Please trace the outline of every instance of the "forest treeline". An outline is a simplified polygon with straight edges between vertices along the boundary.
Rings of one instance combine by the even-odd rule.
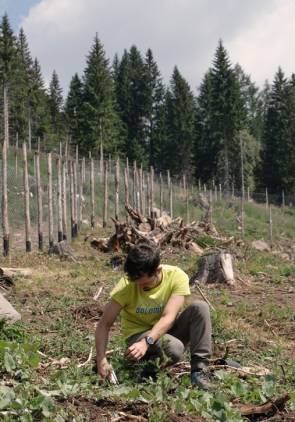
[[[38,59],[32,57],[24,30],[20,29],[19,34],[14,34],[8,16],[3,15],[0,25],[0,77],[2,88],[0,94],[0,134],[4,138],[4,95],[7,99],[9,115],[9,142],[14,145],[17,138],[20,143],[25,140],[36,146],[39,138],[43,148],[57,148],[59,142],[68,139],[72,145],[79,144],[79,151],[86,156],[90,150],[94,157],[98,152],[102,141],[105,153],[113,156],[128,157],[130,162],[142,163],[146,168],[152,165],[156,172],[170,170],[172,176],[177,177],[184,173],[189,177],[206,184],[214,182],[228,188],[233,182],[239,190],[241,186],[241,164],[243,159],[245,185],[253,191],[267,188],[272,193],[295,193],[295,73],[288,78],[279,67],[271,85],[267,84],[260,90],[239,65],[232,65],[228,54],[220,39],[211,66],[207,71],[196,94],[175,65],[168,86],[164,84],[161,74],[151,49],[143,55],[134,44],[120,56],[116,55],[111,64],[107,57],[102,43],[96,34],[88,53],[83,75],[73,74],[67,95],[64,99],[57,71],[53,72],[48,88],[45,84]]]

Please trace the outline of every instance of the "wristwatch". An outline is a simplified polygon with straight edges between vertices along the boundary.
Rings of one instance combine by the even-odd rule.
[[[148,345],[150,346],[155,344],[155,340],[151,337],[150,336],[146,336],[145,338],[147,345]]]

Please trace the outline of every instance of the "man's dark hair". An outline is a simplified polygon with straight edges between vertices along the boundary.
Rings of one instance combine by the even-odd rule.
[[[131,281],[133,281],[141,277],[145,274],[152,277],[155,273],[160,263],[160,251],[154,243],[140,242],[131,248],[127,256],[124,266],[124,270],[126,274],[127,274]]]

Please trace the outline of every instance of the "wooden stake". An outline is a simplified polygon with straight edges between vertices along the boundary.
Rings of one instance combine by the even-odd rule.
[[[62,241],[63,240],[63,236],[62,217],[62,193],[61,184],[62,186],[61,177],[61,157],[59,156],[57,160],[57,174],[58,178],[57,185],[57,201],[58,221],[58,242]]]
[[[73,215],[74,219],[73,224],[74,233],[74,237],[77,237],[78,235],[78,208],[77,181],[77,162],[75,161],[72,162],[73,182]]]
[[[103,178],[104,166],[104,161],[103,146],[101,141],[100,146],[100,182],[102,183]]]
[[[108,208],[108,163],[109,162],[105,161],[104,172],[104,196],[103,215],[103,227],[105,227],[107,226],[107,222],[108,214],[107,215]]]
[[[136,167],[137,169],[136,161],[134,161],[133,166],[133,207],[136,208]]]
[[[86,173],[85,166],[86,168],[85,163],[85,157],[83,157],[82,160],[82,184],[84,184],[86,180]]]
[[[223,185],[219,184],[219,196],[220,202],[222,199],[222,186]]]
[[[39,152],[35,152],[35,163],[36,167],[35,171],[36,175],[37,195],[37,214],[38,236],[38,249],[42,251],[43,249],[43,217],[42,196],[41,180],[40,175],[40,156]]]
[[[83,220],[83,162],[84,158],[83,156],[80,167],[79,181],[78,186],[79,184],[79,206],[78,219],[78,223],[80,227],[81,227]],[[84,171],[85,169],[85,160],[84,162]]]
[[[285,206],[285,194],[283,189],[282,191],[282,208],[286,207]]]
[[[29,180],[28,175],[27,154],[27,147],[25,141],[23,144],[23,171],[24,193],[24,198],[25,220],[25,228],[26,248],[26,252],[31,252],[32,248],[31,243],[31,231],[30,210],[30,201]]]
[[[9,147],[9,119],[8,98],[8,94],[7,85],[5,81],[3,88],[3,97],[4,117],[4,137],[6,144],[6,148],[8,151]]]
[[[268,211],[269,205],[268,193],[268,189],[266,187],[265,192],[265,203],[266,211]]]
[[[3,241],[3,255],[8,257],[10,248],[9,242],[10,240],[9,226],[8,211],[8,200],[7,177],[7,138],[4,138],[2,148],[2,219]]]
[[[125,167],[124,172],[124,176],[125,198],[125,205],[129,204],[129,191],[128,178],[128,174],[127,167]]]
[[[185,189],[186,205],[186,219],[188,225],[189,223],[189,190],[187,185],[185,182]]]
[[[120,172],[119,163],[119,159],[117,158],[115,166],[115,219],[118,220],[119,218],[119,184]]]
[[[160,177],[159,175],[160,179],[160,215],[162,215],[163,211],[163,185],[162,174],[160,171]]]
[[[28,145],[30,153],[32,149],[32,139],[31,122],[31,118],[30,111],[29,109],[28,125]]]
[[[250,202],[250,189],[248,185],[247,190],[247,201]]]
[[[150,217],[153,217],[154,199],[154,170],[152,166],[150,168],[150,191],[151,189],[150,196]]]
[[[51,153],[48,153],[47,158],[48,179],[48,213],[49,233],[49,248],[52,248],[54,243],[53,228],[53,203],[52,182],[52,158]]]
[[[272,248],[273,245],[273,228],[272,213],[272,209],[270,204],[269,207],[269,228],[270,242]]]
[[[213,204],[212,195],[212,191],[210,188],[209,193],[209,222],[211,226],[213,224],[213,220],[212,216],[213,212]]]
[[[170,213],[170,217],[173,218],[173,205],[172,188],[172,182],[170,176],[170,172],[171,171],[167,170],[167,179],[169,194]]]
[[[147,214],[150,218],[151,214],[151,205],[150,192],[151,194],[150,189],[150,175],[148,171],[147,176],[147,187],[146,191],[147,189],[146,195],[147,193]]]
[[[18,142],[19,144],[18,137],[18,131],[16,134],[16,141],[15,158],[15,171],[16,181],[18,177],[18,146],[19,148]]]
[[[91,216],[90,218],[91,222],[91,226],[93,230],[95,226],[95,200],[94,181],[94,162],[92,158],[90,160],[90,183],[91,201]]]
[[[67,240],[67,180],[66,165],[65,158],[62,162],[62,198],[61,196],[62,202],[62,218],[63,236],[63,240]]]
[[[143,171],[142,164],[139,171],[139,193],[140,211],[143,216],[145,214],[144,205],[143,185]]]

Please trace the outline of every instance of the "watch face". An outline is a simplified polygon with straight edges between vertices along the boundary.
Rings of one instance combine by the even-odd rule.
[[[148,336],[146,337],[146,341],[149,345],[153,345],[155,342],[153,338]]]

